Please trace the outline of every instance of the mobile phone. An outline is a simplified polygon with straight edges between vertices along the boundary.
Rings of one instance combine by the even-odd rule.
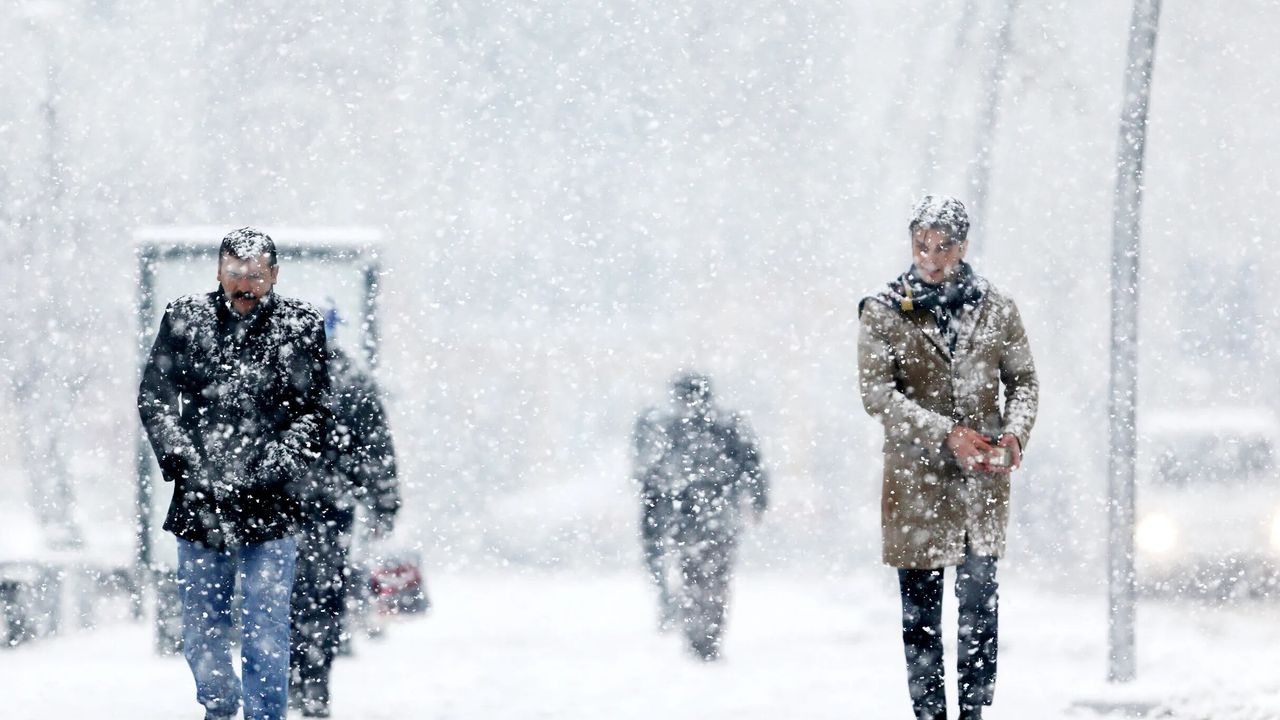
[[[986,459],[987,464],[993,467],[1008,467],[1012,460],[1010,448],[1003,446],[995,446]]]

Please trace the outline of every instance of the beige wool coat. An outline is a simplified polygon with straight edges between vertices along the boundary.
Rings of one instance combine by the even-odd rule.
[[[865,410],[884,424],[884,466],[881,505],[883,562],[897,568],[925,569],[956,565],[964,560],[966,540],[977,555],[1002,556],[1005,550],[1010,500],[1010,474],[964,471],[944,442],[952,427],[958,423],[994,437],[1012,433],[1025,449],[1038,411],[1038,383],[1032,355],[1016,304],[979,276],[974,279],[984,294],[975,306],[962,312],[954,322],[957,339],[953,357],[929,310],[905,311],[882,295],[865,299],[860,307],[859,362],[860,391]]]

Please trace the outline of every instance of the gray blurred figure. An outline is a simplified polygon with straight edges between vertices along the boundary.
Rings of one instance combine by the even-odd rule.
[[[313,486],[324,490],[306,499],[308,519],[299,538],[297,572],[292,599],[292,621],[290,702],[306,717],[328,717],[330,712],[330,673],[340,645],[351,580],[358,578],[349,561],[357,504],[364,506],[373,537],[383,538],[391,534],[401,502],[393,442],[378,388],[370,376],[360,370],[340,348],[329,343],[329,365],[331,380],[330,410],[332,415],[322,455],[311,471],[320,477]],[[332,338],[339,320],[332,307],[325,314],[326,334]]]
[[[672,627],[677,617],[678,610],[669,575],[668,553],[671,506],[666,493],[668,484],[662,472],[661,461],[668,445],[662,424],[662,414],[655,408],[648,408],[637,418],[633,438],[633,453],[634,478],[639,488],[641,503],[640,534],[645,560],[650,576],[658,591],[659,613],[659,628],[665,631]]]
[[[705,661],[720,657],[729,588],[738,536],[744,525],[743,505],[748,505],[757,521],[767,508],[767,480],[754,437],[742,417],[722,411],[714,404],[709,377],[695,373],[680,373],[673,381],[671,391],[672,407],[668,413],[647,412],[636,422],[636,472],[643,502],[642,539],[650,572],[659,589],[663,625],[677,620],[693,653]]]

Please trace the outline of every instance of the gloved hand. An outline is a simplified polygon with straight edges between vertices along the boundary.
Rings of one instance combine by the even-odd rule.
[[[288,447],[278,441],[272,441],[267,443],[264,449],[262,461],[255,479],[255,484],[270,487],[278,487],[299,479],[304,469],[302,464]]]
[[[163,478],[167,483],[178,479],[189,481],[195,477],[203,468],[203,463],[195,448],[188,445],[177,448],[172,452],[166,454],[158,459],[158,463],[162,471]]]
[[[380,540],[388,538],[394,531],[395,518],[394,514],[388,513],[372,515],[369,522],[371,538]]]

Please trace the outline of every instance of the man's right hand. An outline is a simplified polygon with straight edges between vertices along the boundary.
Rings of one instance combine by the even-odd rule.
[[[969,470],[990,471],[985,460],[994,448],[986,436],[972,429],[956,424],[951,430],[945,441],[947,446],[955,456],[962,468]]]
[[[389,538],[392,534],[394,530],[395,519],[394,515],[389,514],[373,515],[369,521],[370,535],[372,539],[381,540]]]
[[[202,464],[199,454],[190,446],[176,449],[157,458],[162,472],[163,480],[169,482],[179,478],[189,482],[193,480],[197,472],[201,470]]]

